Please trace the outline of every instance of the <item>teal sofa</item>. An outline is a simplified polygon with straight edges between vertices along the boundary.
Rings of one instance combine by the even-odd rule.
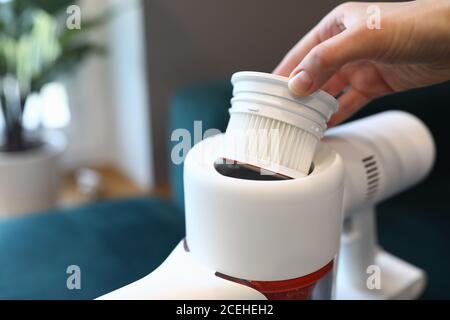
[[[152,271],[164,260],[173,248],[184,236],[182,165],[171,165],[172,201],[155,198],[135,198],[96,203],[76,209],[63,209],[8,221],[0,223],[0,299],[92,299],[140,278]],[[387,250],[419,266],[428,272],[429,282],[423,298],[450,299],[450,237],[450,206],[447,201],[449,172],[449,145],[450,83],[387,97],[373,102],[358,117],[388,109],[403,109],[414,113],[423,119],[431,128],[438,145],[438,157],[436,167],[429,179],[419,186],[380,205],[378,219],[380,244]],[[170,104],[170,130],[183,127],[193,133],[193,121],[201,120],[204,131],[210,128],[225,129],[228,119],[228,111],[231,87],[228,81],[217,81],[183,88],[176,92]],[[79,266],[81,271],[81,289],[69,290],[66,283],[69,276],[66,269],[72,265]]]

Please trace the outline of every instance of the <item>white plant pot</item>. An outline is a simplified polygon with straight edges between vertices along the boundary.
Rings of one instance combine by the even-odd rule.
[[[55,207],[58,199],[60,188],[61,178],[60,161],[67,144],[65,136],[59,132],[45,133],[43,138],[44,142],[43,146],[38,149],[23,152],[11,153],[0,152],[0,219],[38,212],[44,210]]]

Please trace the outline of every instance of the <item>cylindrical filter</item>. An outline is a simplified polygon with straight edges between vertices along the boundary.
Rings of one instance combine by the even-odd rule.
[[[327,127],[327,122],[338,107],[337,100],[323,91],[318,91],[308,97],[300,98],[292,95],[288,87],[288,78],[271,74],[255,72],[239,72],[233,75],[232,80],[234,87],[232,105],[230,112],[231,117],[226,134],[227,143],[224,153],[224,158],[264,169],[269,174],[273,172],[292,178],[296,178],[308,175],[317,145]]]

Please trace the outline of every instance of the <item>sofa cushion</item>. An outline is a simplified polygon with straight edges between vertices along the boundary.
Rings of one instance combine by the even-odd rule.
[[[184,236],[184,217],[175,206],[161,199],[155,198],[139,198],[137,199],[117,200],[98,203],[74,209],[67,209],[6,221],[0,224],[0,299],[92,299],[139,279],[154,270],[169,254],[176,245]],[[67,279],[71,274],[65,273],[70,265],[79,266],[81,273],[81,290],[68,290]]]

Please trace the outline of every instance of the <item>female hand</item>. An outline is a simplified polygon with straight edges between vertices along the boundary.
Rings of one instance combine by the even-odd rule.
[[[421,0],[417,1],[394,3],[345,3],[335,8],[292,49],[273,73],[290,77],[289,87],[295,95],[306,96],[321,88],[334,96],[341,94],[339,98],[340,110],[334,115],[329,124],[331,126],[338,124],[350,116],[373,99],[391,93],[442,82],[450,79],[450,0]]]

